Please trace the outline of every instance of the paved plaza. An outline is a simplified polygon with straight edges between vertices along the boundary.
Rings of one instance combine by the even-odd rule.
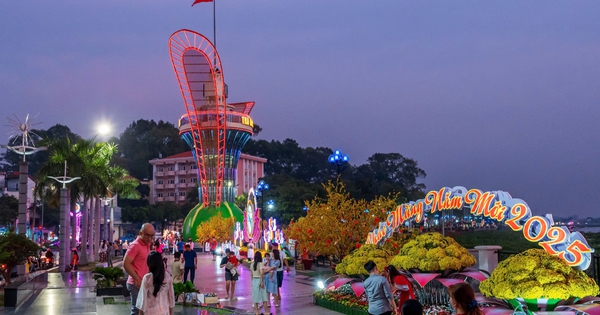
[[[47,281],[47,287],[37,292],[19,308],[0,307],[0,315],[18,314],[47,315],[58,314],[62,315],[79,314],[87,315],[100,314],[129,314],[129,306],[124,304],[105,305],[102,298],[97,298],[94,291],[95,281],[90,272],[79,272],[75,273],[48,273],[35,279],[42,282]],[[282,304],[278,307],[272,305],[270,311],[274,314],[307,315],[324,314],[341,314],[312,304],[312,294],[315,290],[317,281],[326,276],[327,268],[315,268],[315,271],[300,271],[295,275],[285,274],[282,289]],[[218,267],[220,259],[212,262],[212,255],[198,253],[198,268],[196,272],[195,286],[203,293],[214,292],[220,297],[225,297],[225,283],[224,270]],[[251,275],[249,270],[243,267],[240,270],[240,278],[236,286],[236,293],[237,301],[221,301],[222,307],[232,309],[232,314],[252,314],[251,283]],[[197,308],[176,306],[173,314],[199,314]],[[174,256],[169,255],[169,265]]]

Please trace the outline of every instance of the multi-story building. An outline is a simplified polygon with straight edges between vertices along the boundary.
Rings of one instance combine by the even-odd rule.
[[[151,184],[150,203],[171,202],[175,202],[181,204],[185,203],[187,193],[198,187],[197,165],[190,150],[182,153],[163,158],[153,160],[149,161],[153,168],[153,179]],[[264,165],[268,159],[245,154],[241,154],[237,165],[236,184],[236,195],[240,195],[256,185],[259,179],[264,176]]]

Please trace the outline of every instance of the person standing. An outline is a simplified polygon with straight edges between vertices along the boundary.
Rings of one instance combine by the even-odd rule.
[[[235,284],[239,277],[239,274],[232,275],[230,268],[227,268],[229,263],[229,259],[232,253],[228,247],[225,251],[225,255],[222,259],[220,263],[220,268],[225,268],[226,290],[226,299],[230,299],[235,302],[238,299],[234,296],[235,290]]]
[[[117,241],[118,246],[117,251],[118,249],[118,252],[123,253],[123,242]],[[116,250],[115,253],[115,257],[118,256],[117,252]],[[124,256],[124,254],[121,255]]]
[[[284,263],[287,269],[288,273],[290,269],[284,252],[274,248],[273,253],[274,260],[278,260],[279,262],[277,265],[276,272],[275,277],[276,275],[277,289],[277,297],[275,303],[276,306],[279,306],[281,299],[280,290],[282,286],[284,274]]]
[[[184,249],[184,246],[185,244],[182,239],[179,239],[177,243],[177,250],[182,253],[183,253]]]
[[[124,259],[123,266],[125,270],[129,275],[126,286],[131,296],[131,315],[139,315],[139,310],[136,306],[139,290],[142,282],[142,278],[148,273],[148,266],[147,261],[150,251],[150,246],[153,242],[155,231],[153,225],[149,223],[144,223],[139,232],[137,239],[130,243]]]
[[[188,277],[188,273],[190,275],[190,279],[193,284],[195,277],[195,271],[197,268],[197,256],[196,252],[191,250],[191,246],[189,244],[185,244],[185,249],[183,253],[184,265],[184,278],[183,283],[187,282]]]
[[[128,247],[129,244],[127,240],[126,239],[123,243],[122,248],[122,253],[123,257],[124,257],[127,251]]]
[[[113,267],[112,258],[112,251],[113,245],[112,243],[108,243],[108,246],[106,251],[106,255],[107,267]]]
[[[259,311],[262,303],[263,310],[268,313],[267,302],[267,294],[264,282],[263,266],[262,259],[262,255],[258,250],[254,255],[254,260],[251,266],[252,280],[252,297],[255,315],[259,315]]]
[[[188,240],[187,244],[190,245],[191,250],[194,251],[194,243],[192,239],[193,238],[188,238]]]
[[[102,240],[99,247],[99,256],[100,262],[102,262],[106,261],[106,257],[107,247],[106,240]]]
[[[397,270],[395,266],[391,265],[385,268],[386,277],[392,288],[392,292],[400,291],[400,295],[398,308],[404,304],[404,302],[410,299],[415,299],[414,291],[411,284],[409,280]]]
[[[365,270],[369,273],[369,277],[364,282],[364,289],[368,299],[369,304],[368,311],[369,315],[385,315],[398,314],[398,310],[395,303],[390,284],[389,284],[388,280],[380,275],[376,265],[371,259],[364,266]]]
[[[76,248],[73,248],[72,251],[71,266],[70,264],[71,270],[71,272],[73,272],[77,271],[78,267],[79,260],[79,256]]]
[[[174,290],[171,277],[166,274],[162,260],[162,254],[152,251],[147,258],[147,263],[149,272],[144,275],[136,302],[136,307],[145,315],[165,315],[173,313],[173,308],[175,303]]]
[[[213,256],[213,261],[217,260],[216,259],[216,251],[218,243],[214,237],[213,236],[210,242],[210,249]]]

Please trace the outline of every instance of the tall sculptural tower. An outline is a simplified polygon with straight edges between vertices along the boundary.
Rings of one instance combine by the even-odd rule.
[[[200,34],[189,30],[181,30],[174,33],[169,40],[169,50],[173,67],[182,93],[186,112],[179,121],[180,135],[191,148],[198,167],[197,171],[199,186],[200,203],[190,211],[184,222],[183,238],[191,237],[195,239],[196,229],[199,224],[220,213],[225,217],[231,217],[240,222],[243,222],[243,213],[234,203],[236,192],[236,175],[237,163],[241,153],[241,149],[252,136],[253,122],[249,114],[255,102],[226,104],[226,89],[221,61],[215,47],[207,38]]]

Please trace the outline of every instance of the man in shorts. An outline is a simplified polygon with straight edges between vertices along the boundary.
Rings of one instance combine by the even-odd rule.
[[[238,266],[232,266],[229,261],[230,257],[233,254],[228,247],[225,251],[225,255],[222,259],[220,263],[220,268],[225,268],[226,290],[227,294],[226,299],[230,299],[235,302],[237,299],[234,295],[235,291],[235,286],[237,279],[238,281],[239,274],[232,275],[230,268]],[[226,268],[229,263],[229,268]]]

